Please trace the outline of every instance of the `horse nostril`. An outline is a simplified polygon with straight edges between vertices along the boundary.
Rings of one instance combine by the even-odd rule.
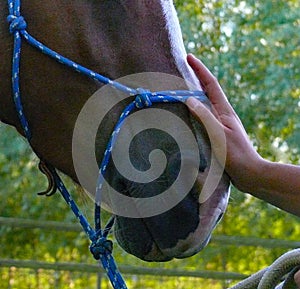
[[[199,168],[199,172],[202,173],[204,172],[207,166],[206,163],[204,164],[201,162],[200,161]]]
[[[171,156],[168,163],[167,170],[166,172],[169,179],[176,179],[179,173],[181,165],[181,154],[179,153],[175,153],[175,154]]]
[[[199,168],[199,172],[203,173],[207,167],[207,160],[203,153],[201,151],[200,154],[200,159]]]
[[[178,152],[174,154],[170,157],[168,161],[167,171],[167,176],[170,178],[176,179],[181,170],[183,170],[188,173],[189,172],[191,173],[197,171],[203,172],[206,168],[206,160],[202,161],[202,158],[200,158],[200,162],[198,163],[197,159],[194,152],[187,151],[182,152],[182,153]]]

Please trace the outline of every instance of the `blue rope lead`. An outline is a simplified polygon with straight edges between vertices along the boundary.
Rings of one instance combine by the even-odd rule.
[[[107,166],[110,160],[111,152],[126,117],[135,109],[141,109],[149,107],[154,103],[166,103],[184,102],[187,98],[192,96],[206,102],[207,98],[202,91],[170,91],[152,92],[139,88],[135,89],[124,85],[108,78],[84,67],[61,55],[52,50],[34,38],[26,31],[27,25],[25,20],[20,13],[20,0],[8,0],[9,14],[7,18],[10,32],[14,37],[14,41],[12,73],[12,87],[15,106],[26,137],[30,143],[32,137],[27,119],[25,115],[21,99],[20,86],[20,64],[22,36],[29,44],[50,57],[80,73],[85,75],[104,84],[108,84],[114,88],[132,96],[136,96],[134,101],[125,108],[118,121],[107,146],[100,168],[96,191],[95,210],[95,231],[90,225],[85,217],[81,212],[54,168],[48,165],[48,167],[61,194],[80,223],[83,229],[91,241],[90,250],[96,260],[99,260],[106,271],[111,283],[115,289],[126,289],[127,287],[118,269],[112,256],[113,245],[111,241],[107,240],[107,236],[113,225],[114,219],[113,217],[102,231],[101,226],[101,191]]]
[[[90,250],[96,260],[100,260],[114,289],[127,289],[126,284],[122,276],[117,267],[113,257],[112,256],[112,242],[109,240],[107,240],[107,236],[113,224],[113,218],[109,221],[105,229],[96,231],[92,228],[85,217],[82,213],[66,188],[64,184],[55,169],[51,168],[51,171],[55,179],[55,181],[60,192],[64,199],[71,209],[72,211],[79,221],[83,229],[91,241]]]
[[[26,29],[27,25],[24,19],[20,14],[20,4],[17,0],[13,5],[12,1],[9,1],[9,15],[6,20],[10,23],[9,31],[14,35],[14,45],[12,63],[12,80],[13,98],[18,115],[26,137],[30,143],[31,134],[27,120],[23,112],[23,106],[21,100],[20,88],[19,83],[20,66],[21,46],[21,37],[20,33]]]

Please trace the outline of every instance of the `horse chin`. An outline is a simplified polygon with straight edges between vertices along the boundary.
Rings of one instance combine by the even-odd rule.
[[[173,208],[162,214],[153,217],[145,218],[129,218],[118,216],[116,218],[114,233],[119,244],[125,251],[145,261],[150,261],[161,262],[168,261],[174,258],[180,259],[189,257],[199,252],[208,244],[213,230],[223,216],[227,206],[229,194],[229,180],[225,174],[210,198],[203,203],[199,204],[199,186],[195,186],[183,200]]]

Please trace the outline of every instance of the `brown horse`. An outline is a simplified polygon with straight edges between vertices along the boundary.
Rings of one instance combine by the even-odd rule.
[[[45,44],[63,55],[93,70],[113,79],[139,72],[161,72],[180,77],[190,81],[200,89],[200,85],[186,63],[186,54],[176,13],[171,0],[138,0],[96,1],[74,0],[30,1],[24,0],[20,9],[28,25],[28,32]],[[194,122],[183,104],[159,104],[155,106],[167,110],[181,118],[189,127],[197,137],[201,158],[201,170],[198,178],[188,195],[178,204],[166,212],[156,216],[140,219],[117,216],[115,227],[116,238],[121,246],[128,252],[148,261],[161,261],[191,256],[203,248],[206,244],[214,227],[226,209],[229,191],[229,180],[225,174],[210,198],[203,203],[199,204],[199,194],[204,182],[202,177],[209,170],[210,156],[210,144],[204,129]],[[20,81],[23,105],[32,133],[31,146],[38,156],[78,182],[72,160],[72,134],[77,117],[88,98],[102,85],[63,66],[42,54],[24,42],[22,52]],[[0,4],[0,88],[0,120],[13,126],[23,135],[13,103],[11,87],[11,63],[13,40],[5,20],[8,12],[7,2],[3,0]],[[180,157],[177,151],[178,147],[165,136],[156,130],[143,135],[143,141],[137,141],[134,145],[134,152],[150,152],[158,140],[172,160],[171,171]],[[129,185],[115,177],[117,173],[112,169],[108,171],[108,178],[112,179],[116,187],[122,187],[129,193],[138,191],[146,196],[169,186],[170,175],[167,171],[164,181],[153,181],[151,187],[133,183]],[[97,155],[101,156],[114,126],[124,105],[120,103],[114,107],[98,135]],[[134,160],[138,164],[143,162],[145,156],[141,155],[141,159]]]

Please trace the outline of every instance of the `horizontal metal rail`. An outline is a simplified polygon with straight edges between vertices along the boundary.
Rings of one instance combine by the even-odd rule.
[[[26,219],[18,218],[0,217],[0,225],[15,228],[21,228],[36,229],[51,230],[55,230],[69,232],[83,232],[82,228],[79,224],[75,223],[69,223],[54,221],[46,221],[38,220]]]
[[[171,269],[155,268],[151,268],[132,266],[121,266],[120,264],[119,269],[122,274],[135,275],[152,276],[175,277],[203,278],[207,279],[220,280],[241,280],[247,277],[247,275],[238,273],[230,272],[204,271],[199,271]],[[11,267],[37,270],[42,269],[46,270],[63,271],[75,272],[96,273],[104,273],[104,270],[97,265],[77,263],[56,263],[44,262],[33,260],[0,259],[0,267],[6,267],[11,268]]]

